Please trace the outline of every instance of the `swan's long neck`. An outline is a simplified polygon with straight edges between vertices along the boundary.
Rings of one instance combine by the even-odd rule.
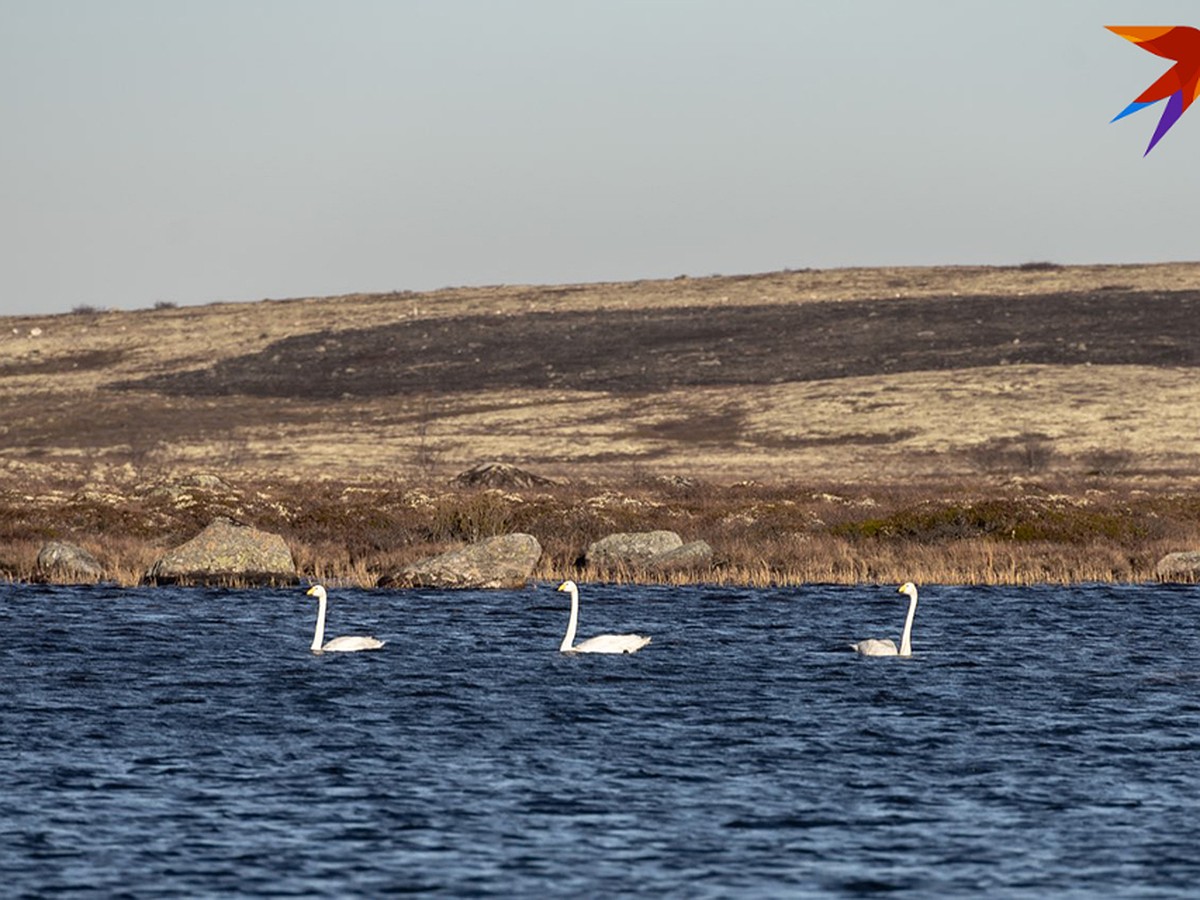
[[[321,649],[323,645],[323,639],[325,627],[327,600],[324,595],[318,595],[319,606],[313,642],[310,649],[316,651]]]
[[[914,593],[910,595],[910,602],[902,635],[900,648],[898,652],[900,656],[911,656],[911,635],[917,604],[917,595]]]
[[[569,588],[569,593],[571,600],[571,607],[569,621],[566,633],[560,646],[560,652],[565,652],[572,648],[576,633],[578,621],[579,602],[578,591],[576,587],[573,586]]]

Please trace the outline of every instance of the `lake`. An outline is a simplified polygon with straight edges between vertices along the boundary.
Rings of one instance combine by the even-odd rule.
[[[388,643],[375,653],[311,654],[315,604],[301,588],[261,590],[31,586],[0,584],[0,760],[0,878],[9,897],[377,896],[399,892],[454,896],[789,896],[1190,897],[1200,881],[1200,590],[1190,586],[922,587],[911,658],[859,658],[847,645],[866,636],[898,639],[908,601],[893,585],[753,589],[581,585],[580,639],[602,632],[642,632],[654,641],[635,656],[558,654],[569,601],[550,584],[515,592],[392,592],[331,588],[327,636],[372,633]]]

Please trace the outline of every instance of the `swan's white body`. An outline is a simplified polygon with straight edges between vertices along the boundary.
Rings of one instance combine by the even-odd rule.
[[[560,646],[560,652],[601,653],[615,654],[636,652],[651,641],[650,637],[637,634],[603,634],[588,639],[578,644],[574,644],[578,621],[579,605],[579,597],[577,585],[569,580],[561,584],[557,590],[569,593],[571,600],[570,616],[567,631]]]
[[[327,606],[327,595],[323,585],[315,585],[307,591],[307,596],[316,596],[318,600],[318,615],[312,644],[310,649],[314,652],[349,652],[378,649],[384,646],[384,642],[370,636],[344,636],[335,638],[323,644]]]
[[[912,582],[907,582],[899,588],[898,592],[907,594],[910,599],[909,606],[899,649],[891,639],[866,639],[851,645],[852,649],[862,655],[871,656],[911,656],[911,635],[918,599],[917,589]]]

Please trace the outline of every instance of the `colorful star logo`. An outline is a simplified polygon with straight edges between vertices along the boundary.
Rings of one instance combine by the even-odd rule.
[[[1175,61],[1175,65],[1150,86],[1112,120],[1113,122],[1166,98],[1166,107],[1144,155],[1148,154],[1200,94],[1200,29],[1181,26],[1105,26],[1111,31],[1153,54]]]

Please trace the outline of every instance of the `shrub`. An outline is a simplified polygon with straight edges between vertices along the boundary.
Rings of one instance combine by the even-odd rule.
[[[1128,450],[1096,450],[1083,457],[1085,472],[1090,475],[1105,476],[1113,476],[1123,474],[1129,471],[1134,461],[1134,454]]]
[[[459,540],[471,542],[510,531],[513,518],[512,501],[498,491],[486,490],[461,494],[451,494],[438,499],[429,529],[429,539],[436,541],[448,541]]]
[[[1047,436],[1039,434],[1024,434],[1019,436],[995,438],[971,448],[967,453],[969,460],[980,471],[994,473],[1009,473],[1018,472],[1037,474],[1047,471],[1057,454]]]

